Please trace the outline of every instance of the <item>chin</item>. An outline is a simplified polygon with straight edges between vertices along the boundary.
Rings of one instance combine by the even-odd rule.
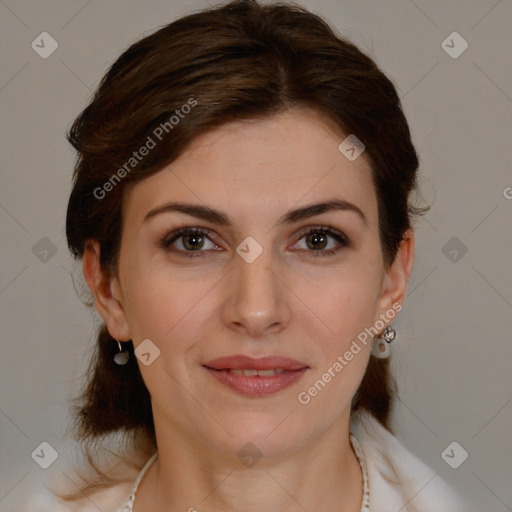
[[[303,422],[295,428],[290,421],[284,420],[287,414],[273,414],[261,413],[252,413],[238,414],[237,417],[223,420],[219,418],[220,422],[232,436],[224,432],[221,437],[211,438],[211,430],[206,434],[209,438],[209,443],[230,456],[243,457],[246,452],[248,456],[255,456],[269,458],[282,456],[292,452],[308,442],[308,432],[312,432]]]

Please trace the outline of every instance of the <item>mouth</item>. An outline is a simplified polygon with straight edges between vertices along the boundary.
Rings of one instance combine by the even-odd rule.
[[[238,369],[233,368],[229,369],[220,369],[216,371],[225,371],[235,375],[243,375],[249,377],[259,376],[262,377],[268,377],[280,374],[286,371],[282,368],[279,368],[262,370],[248,369]]]
[[[242,355],[236,355],[217,359],[208,362],[202,365],[214,379],[223,385],[240,394],[247,396],[264,396],[274,394],[294,384],[301,379],[305,372],[309,369],[308,365],[296,360],[279,356],[270,356],[257,359]]]

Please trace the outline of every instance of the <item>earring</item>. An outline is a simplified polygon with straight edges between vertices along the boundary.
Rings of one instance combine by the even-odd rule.
[[[389,357],[391,353],[391,349],[389,344],[395,339],[396,335],[396,330],[390,326],[386,326],[380,335],[379,335],[374,338],[373,343],[371,354],[377,358],[381,359],[385,359]]]
[[[119,352],[115,354],[113,359],[116,364],[119,365],[126,365],[128,361],[130,356],[128,351],[123,351],[120,342],[116,339],[119,348]]]

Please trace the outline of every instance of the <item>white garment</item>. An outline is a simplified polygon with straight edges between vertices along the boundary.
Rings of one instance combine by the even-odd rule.
[[[363,470],[363,477],[366,469],[369,495],[369,512],[470,512],[470,507],[444,480],[403,446],[397,438],[384,428],[369,413],[363,412],[352,416],[350,428],[352,444]],[[147,461],[145,466],[131,483],[119,484],[76,502],[63,504],[57,501],[49,491],[38,494],[21,512],[97,512],[98,508],[104,512],[131,512],[132,495],[144,473],[154,461],[157,453]],[[363,502],[361,511],[366,510]]]

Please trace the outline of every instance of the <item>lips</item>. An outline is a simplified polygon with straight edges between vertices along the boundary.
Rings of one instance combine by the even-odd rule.
[[[293,359],[279,356],[269,356],[258,359],[242,355],[235,355],[233,356],[225,357],[206,362],[203,366],[216,370],[255,370],[260,371],[281,369],[280,370],[294,371],[309,367],[307,364]]]
[[[220,383],[241,395],[260,397],[274,394],[296,383],[310,367],[304,363],[293,359],[277,356],[269,356],[257,359],[242,355],[235,355],[209,361],[203,365],[210,375]]]

